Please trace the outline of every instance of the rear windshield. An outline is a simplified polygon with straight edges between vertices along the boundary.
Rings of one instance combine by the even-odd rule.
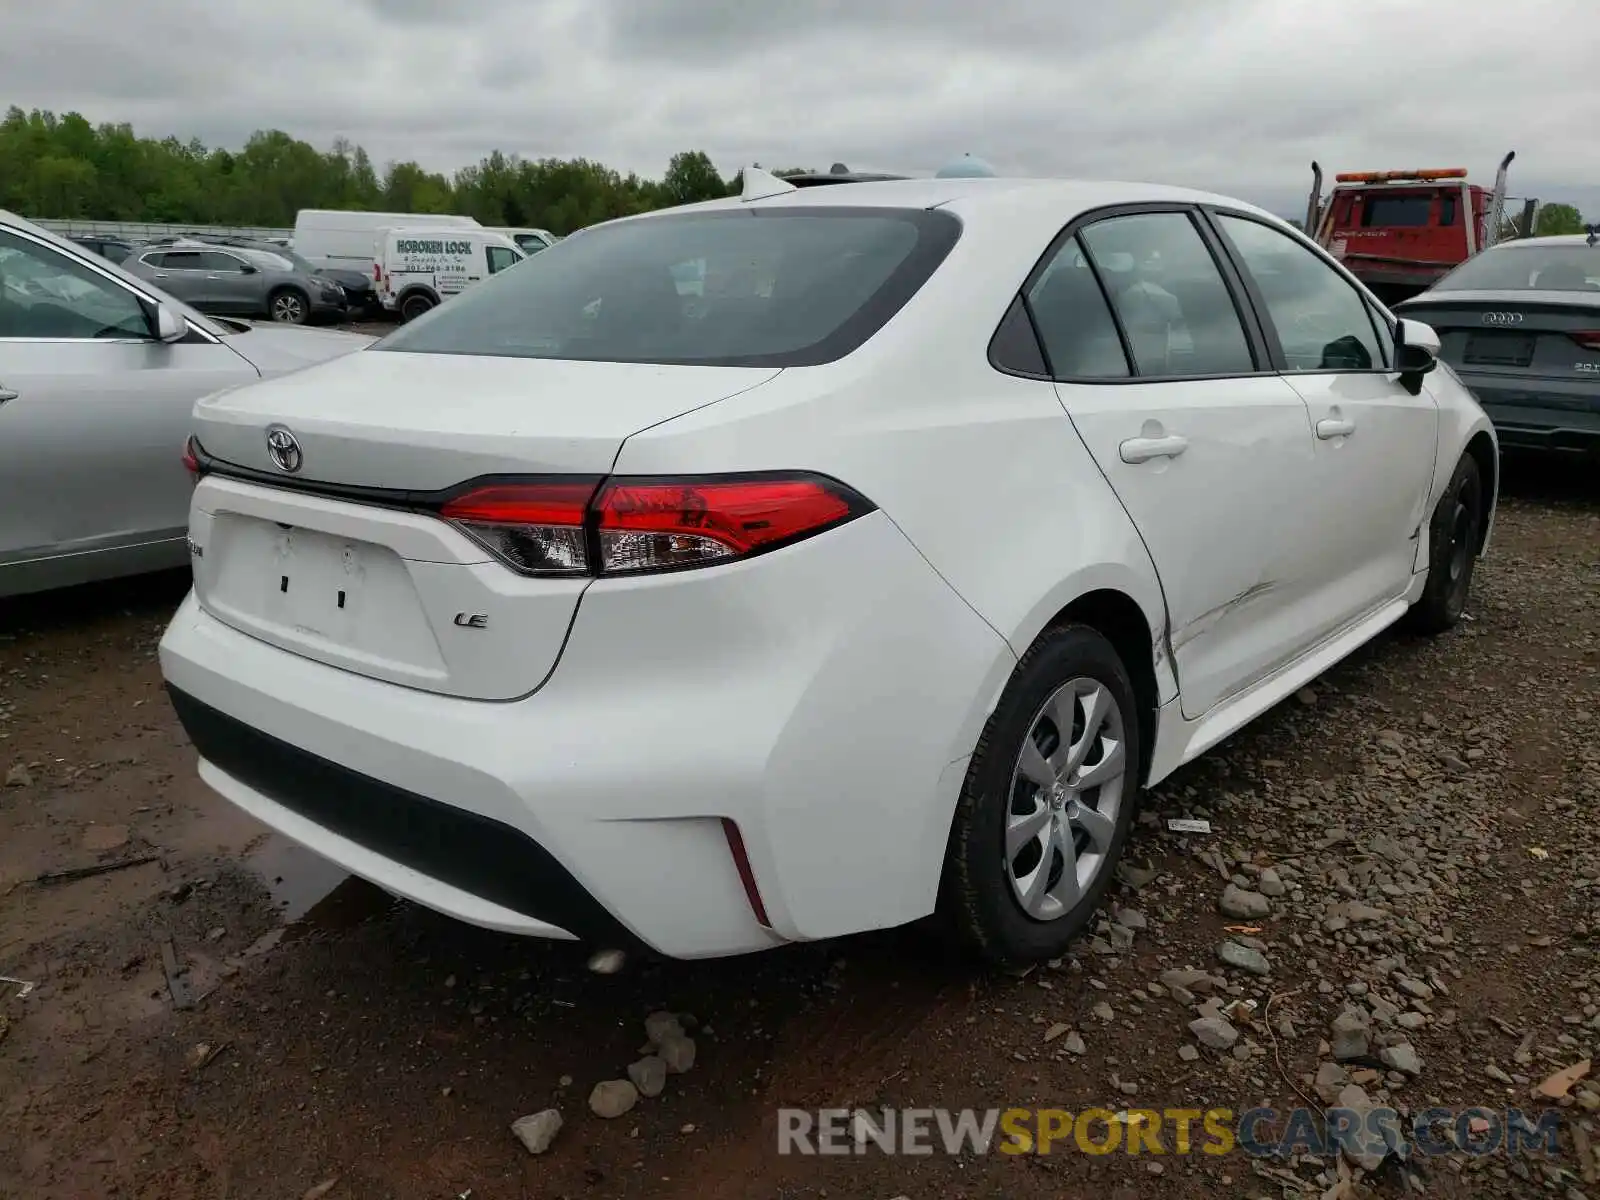
[[[592,228],[461,294],[378,343],[376,350],[620,362],[781,367],[818,364],[847,355],[883,326],[929,278],[959,237],[960,223],[953,215],[937,211],[846,207],[803,209],[725,209],[630,220]]]
[[[1429,226],[1432,201],[1432,194],[1412,195],[1368,195],[1363,199],[1362,227],[1381,228],[1407,227],[1412,229]]]
[[[1567,244],[1539,248],[1523,243],[1512,243],[1482,253],[1462,264],[1432,286],[1435,291],[1500,290],[1540,290],[1600,293],[1600,245]]]

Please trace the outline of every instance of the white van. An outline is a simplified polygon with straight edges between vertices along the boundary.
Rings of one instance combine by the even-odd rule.
[[[384,212],[303,209],[298,212],[292,244],[295,251],[318,267],[340,267],[368,272],[372,268],[374,240],[382,230],[398,226],[481,229],[480,223],[470,216],[443,214],[415,214]]]
[[[486,227],[513,240],[526,255],[531,255],[554,244],[557,239],[555,235],[544,229],[517,227]]]
[[[383,230],[369,254],[379,301],[386,310],[397,313],[403,321],[410,321],[480,280],[514,265],[528,257],[508,238],[486,228],[403,227]]]

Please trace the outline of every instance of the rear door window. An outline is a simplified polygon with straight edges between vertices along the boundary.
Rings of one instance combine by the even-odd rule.
[[[1050,371],[1057,379],[1084,378],[1126,378],[1130,373],[1128,360],[1108,302],[1077,236],[1065,242],[1037,281],[1028,289],[1027,300],[1047,356]]]
[[[763,209],[735,208],[625,220],[589,229],[464,293],[425,322],[403,327],[380,344],[378,350],[603,361],[787,367],[834,361],[858,347],[902,307],[931,276],[959,237],[960,220],[938,210],[819,206]]]
[[[241,260],[225,253],[217,252],[204,252],[201,256],[202,263],[207,272],[218,273],[240,273],[242,265]]]
[[[1231,292],[1205,242],[1188,213],[1158,212],[1114,217],[1089,225],[1080,236],[1100,275],[1131,351],[1135,372],[1141,377],[1162,378],[1249,374],[1257,370],[1249,343]]]

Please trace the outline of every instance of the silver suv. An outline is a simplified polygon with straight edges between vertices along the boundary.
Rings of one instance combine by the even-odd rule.
[[[340,320],[347,315],[348,301],[340,284],[299,267],[289,258],[267,250],[218,245],[197,241],[186,240],[140,247],[123,262],[124,268],[204,312],[245,317],[265,317],[281,323],[304,324],[318,318]]]

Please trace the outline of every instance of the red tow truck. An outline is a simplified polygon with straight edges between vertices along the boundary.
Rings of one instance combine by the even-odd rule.
[[[1388,304],[1421,293],[1449,271],[1499,239],[1503,225],[1507,172],[1515,154],[1511,151],[1501,160],[1493,190],[1468,182],[1465,167],[1341,173],[1335,176],[1335,186],[1325,199],[1322,195],[1322,169],[1313,162],[1313,185],[1307,212],[1306,231]]]

